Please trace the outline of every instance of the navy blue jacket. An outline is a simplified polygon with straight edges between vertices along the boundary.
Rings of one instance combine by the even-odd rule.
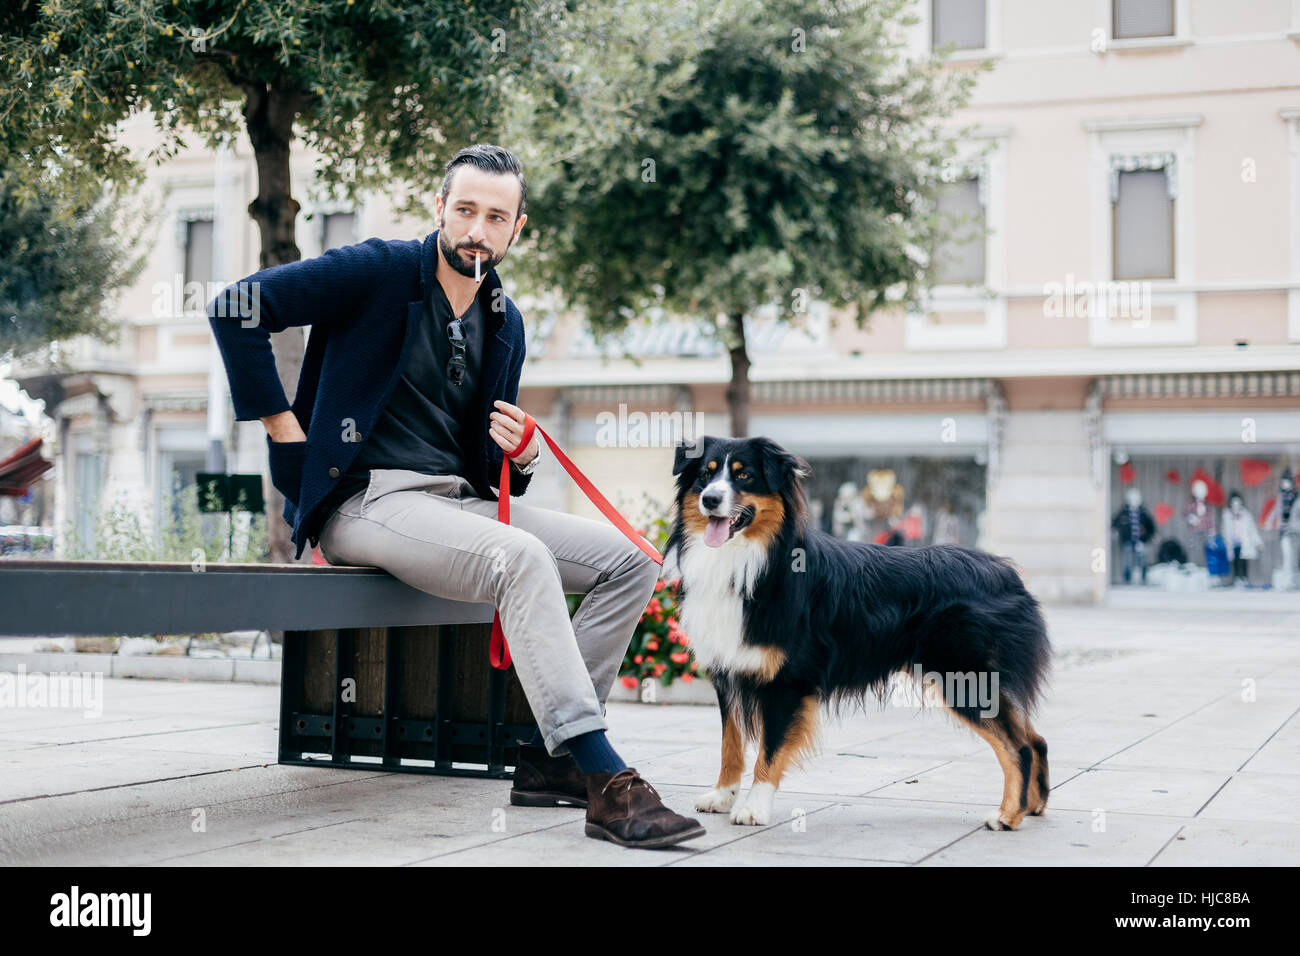
[[[291,409],[308,438],[299,442],[267,442],[271,482],[285,496],[284,514],[300,557],[309,539],[313,544],[325,517],[318,506],[348,468],[385,407],[410,353],[440,257],[436,230],[422,241],[373,239],[328,251],[321,256],[268,268],[226,288],[206,307],[228,375],[236,421],[255,420]],[[515,405],[526,346],[522,318],[493,268],[483,280],[484,312],[487,320],[476,422],[463,422],[468,478],[478,496],[495,501],[504,452],[489,435],[489,414],[499,398]],[[288,403],[275,366],[269,334],[296,325],[311,325],[294,402]],[[511,472],[511,495],[523,495],[533,476]]]

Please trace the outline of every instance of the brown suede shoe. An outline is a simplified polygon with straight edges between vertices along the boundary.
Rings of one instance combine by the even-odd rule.
[[[511,804],[516,806],[547,807],[566,805],[581,808],[589,806],[586,779],[572,755],[552,757],[544,747],[529,746],[521,743],[511,791]]]
[[[656,790],[631,767],[612,774],[587,774],[588,802],[585,832],[590,837],[607,840],[626,847],[654,849],[670,846],[703,835],[706,831],[698,820],[678,815],[663,805]]]

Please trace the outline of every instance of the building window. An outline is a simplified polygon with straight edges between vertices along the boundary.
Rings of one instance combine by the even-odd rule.
[[[985,244],[985,216],[981,193],[981,184],[978,176],[970,176],[952,183],[939,194],[938,210],[949,233],[942,245],[935,252],[935,285],[983,285],[986,279]]]
[[[170,520],[173,528],[178,528],[183,518],[186,496],[196,496],[197,477],[199,472],[206,471],[206,454],[200,450],[192,452],[161,450],[159,454],[159,486],[161,493],[157,502],[160,515],[164,501],[170,505]]]
[[[78,435],[74,441],[73,460],[72,520],[80,546],[86,555],[98,555],[97,527],[104,462],[104,455],[93,450],[93,438],[89,435]]]
[[[1174,0],[1113,0],[1113,39],[1135,39],[1153,37],[1173,37],[1175,32]]]
[[[322,252],[332,249],[354,244],[356,240],[356,213],[343,213],[327,214],[322,217]]]
[[[206,292],[213,278],[212,266],[213,256],[213,221],[194,219],[186,221],[184,237],[184,281],[187,286],[191,283],[198,282]]]
[[[986,0],[932,0],[931,15],[931,32],[932,48],[938,49],[952,45],[958,50],[981,49],[986,48]]]
[[[1113,279],[1124,280],[1175,278],[1174,240],[1175,224],[1171,166],[1154,168],[1114,169],[1112,173]]]

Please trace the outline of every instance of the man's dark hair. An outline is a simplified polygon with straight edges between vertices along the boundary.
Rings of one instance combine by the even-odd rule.
[[[471,164],[488,173],[501,174],[516,174],[520,187],[520,198],[516,219],[523,215],[526,205],[526,184],[522,165],[516,156],[509,150],[492,144],[476,144],[465,148],[456,153],[445,168],[440,194],[444,205],[448,199],[453,172],[458,166]]]

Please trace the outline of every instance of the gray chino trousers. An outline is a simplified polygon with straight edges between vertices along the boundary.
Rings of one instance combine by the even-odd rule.
[[[511,501],[510,526],[497,521],[497,503],[476,496],[468,479],[453,475],[432,476],[401,469],[372,469],[368,488],[343,502],[318,533],[321,554],[331,563],[378,567],[422,591],[452,600],[495,604],[518,676],[551,755],[568,754],[564,740],[595,730],[607,730],[603,707],[635,629],[653,593],[660,567],[610,523]],[[564,593],[586,594],[571,621]]]

